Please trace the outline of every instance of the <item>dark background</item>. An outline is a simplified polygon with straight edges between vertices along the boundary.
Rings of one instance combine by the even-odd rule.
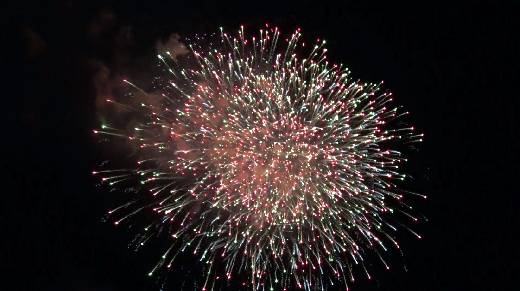
[[[98,187],[89,173],[102,157],[91,130],[99,124],[98,100],[112,91],[115,80],[127,74],[142,78],[153,66],[157,41],[167,42],[169,35],[176,32],[182,36],[214,31],[221,26],[233,31],[242,23],[251,32],[268,22],[288,33],[300,26],[307,41],[320,37],[327,39],[330,59],[348,65],[355,77],[367,81],[385,81],[385,88],[393,90],[397,102],[412,113],[410,119],[425,136],[425,142],[409,157],[409,170],[416,179],[409,182],[410,188],[428,195],[428,200],[413,203],[430,221],[413,227],[425,238],[418,240],[405,233],[400,234],[404,256],[395,255],[390,273],[374,267],[372,281],[359,276],[352,290],[519,290],[513,276],[519,273],[518,231],[519,131],[517,126],[519,109],[518,82],[519,32],[518,7],[490,2],[446,3],[431,1],[405,5],[386,2],[344,1],[340,4],[323,1],[303,1],[292,4],[249,1],[239,4],[167,1],[69,1],[44,2],[9,2],[2,18],[8,21],[8,31],[3,33],[6,64],[3,68],[2,105],[2,175],[1,199],[2,241],[8,243],[2,250],[3,277],[0,286],[2,290],[159,290],[158,284],[146,276],[158,253],[146,249],[137,253],[126,248],[132,233],[100,221],[105,211],[116,204],[110,193]],[[170,289],[176,290],[186,274],[173,274]]]

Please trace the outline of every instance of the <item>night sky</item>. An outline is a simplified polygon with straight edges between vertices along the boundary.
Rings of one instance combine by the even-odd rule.
[[[399,236],[404,255],[397,252],[390,256],[391,272],[374,264],[372,281],[358,275],[352,290],[519,290],[513,276],[519,274],[518,229],[520,163],[519,98],[518,91],[520,54],[518,8],[513,5],[473,3],[464,4],[431,2],[411,5],[397,5],[389,1],[377,4],[366,1],[344,1],[340,4],[323,1],[301,1],[294,5],[248,1],[238,4],[168,1],[83,1],[68,0],[51,3],[12,1],[2,13],[9,23],[4,56],[2,102],[2,173],[1,201],[2,241],[8,245],[2,248],[3,290],[159,290],[159,285],[146,275],[161,252],[148,247],[137,253],[127,248],[133,232],[102,221],[104,213],[119,202],[113,194],[98,186],[90,172],[105,157],[91,131],[100,124],[99,100],[111,93],[123,75],[145,82],[155,67],[157,46],[175,45],[175,33],[182,37],[216,31],[219,26],[235,31],[242,23],[251,33],[269,22],[288,34],[300,26],[305,40],[312,41],[319,37],[327,40],[330,60],[347,65],[355,78],[375,82],[382,80],[395,96],[396,104],[403,105],[417,129],[425,134],[425,141],[410,153],[406,169],[415,179],[408,181],[408,188],[429,195],[427,200],[418,199],[412,203],[429,221],[412,227],[424,236],[421,241],[403,231]],[[177,290],[198,266],[185,259],[186,271],[169,276],[167,290]]]

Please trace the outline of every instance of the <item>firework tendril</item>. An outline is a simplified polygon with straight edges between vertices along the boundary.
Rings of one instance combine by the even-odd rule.
[[[282,40],[278,28],[267,28],[254,37],[247,38],[242,27],[237,34],[230,35],[221,30],[214,43],[203,45],[194,41],[190,46],[191,66],[169,52],[158,56],[164,75],[154,80],[156,93],[152,94],[125,80],[132,92],[120,98],[107,100],[119,115],[131,115],[132,119],[118,130],[109,121],[93,132],[111,140],[120,139],[133,150],[136,163],[131,167],[115,168],[100,167],[94,173],[113,189],[134,189],[127,202],[109,212],[116,224],[132,221],[136,214],[153,211],[155,217],[137,237],[137,245],[145,244],[159,232],[167,232],[172,242],[150,274],[175,268],[175,259],[180,253],[190,252],[205,265],[202,290],[214,289],[217,281],[231,280],[236,274],[246,274],[248,288],[255,290],[283,290],[297,288],[308,290],[325,290],[329,285],[339,284],[348,289],[356,265],[370,278],[365,261],[366,254],[373,254],[388,268],[383,254],[391,247],[399,248],[395,235],[397,229],[403,227],[421,237],[397,220],[395,225],[388,221],[399,213],[416,220],[401,199],[410,192],[398,189],[398,184],[408,176],[397,169],[405,159],[398,149],[404,145],[421,141],[422,136],[400,121],[406,113],[392,105],[392,94],[381,90],[381,85],[354,81],[345,67],[328,63],[323,39],[310,47],[300,40],[301,32],[297,29],[288,39]],[[299,57],[299,51],[307,51],[305,59]]]

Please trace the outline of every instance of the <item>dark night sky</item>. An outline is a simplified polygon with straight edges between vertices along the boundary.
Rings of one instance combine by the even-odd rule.
[[[159,290],[154,281],[145,276],[158,253],[148,249],[135,253],[126,247],[132,233],[100,221],[104,212],[117,202],[111,194],[96,186],[90,172],[102,156],[91,131],[97,124],[96,98],[110,90],[114,80],[123,75],[143,77],[143,72],[153,67],[157,40],[166,41],[172,32],[188,37],[192,33],[214,31],[220,26],[233,30],[243,23],[251,32],[266,22],[279,26],[285,33],[301,26],[305,39],[327,38],[330,59],[347,64],[355,77],[368,81],[385,81],[385,88],[392,90],[398,103],[411,112],[411,119],[427,138],[410,156],[408,169],[415,178],[410,184],[411,188],[429,195],[429,199],[414,204],[430,221],[413,227],[425,237],[419,241],[403,232],[400,236],[405,257],[394,256],[391,273],[375,268],[375,279],[368,280],[360,276],[352,290],[519,290],[512,282],[520,271],[518,247],[514,240],[518,232],[519,130],[517,126],[520,101],[518,94],[519,68],[518,6],[497,4],[459,4],[434,1],[412,5],[380,4],[351,1],[335,4],[324,1],[303,1],[294,5],[258,3],[235,5],[172,1],[138,1],[136,5],[122,1],[69,1],[47,3],[18,1],[10,4],[2,14],[10,23],[6,36],[14,40],[5,41],[7,66],[2,69],[6,82],[3,86],[3,137],[1,219],[6,225],[1,239],[9,244],[2,249],[2,260],[7,271],[1,274],[11,280],[0,280],[0,290]],[[177,290],[182,276],[173,275],[171,290]]]

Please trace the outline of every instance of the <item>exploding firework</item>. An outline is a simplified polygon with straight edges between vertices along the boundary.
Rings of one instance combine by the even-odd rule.
[[[206,266],[202,289],[214,289],[218,280],[230,280],[237,274],[247,274],[247,287],[256,290],[281,290],[296,287],[308,290],[323,290],[336,283],[345,285],[354,280],[353,269],[356,264],[370,278],[365,261],[367,254],[375,254],[388,269],[383,254],[390,246],[399,247],[394,235],[397,228],[388,220],[395,211],[415,219],[401,199],[408,192],[399,190],[397,184],[407,177],[397,168],[405,159],[398,150],[401,145],[420,141],[422,136],[408,126],[396,126],[406,113],[391,105],[392,94],[381,91],[380,85],[353,81],[347,68],[327,62],[325,40],[306,47],[299,30],[283,41],[277,28],[265,28],[255,37],[247,38],[242,27],[236,35],[229,35],[221,30],[215,43],[194,42],[190,46],[190,55],[184,61],[170,53],[158,56],[165,76],[155,78],[153,95],[125,80],[133,92],[119,99],[106,100],[123,116],[132,116],[122,130],[115,129],[117,122],[104,124],[96,133],[111,138],[120,138],[134,150],[135,166],[118,169],[98,169],[94,173],[113,188],[130,190],[135,194],[124,204],[109,212],[117,225],[145,211],[154,212],[155,218],[137,238],[137,245],[145,244],[158,232],[167,232],[172,242],[151,273],[175,268],[174,260],[181,252],[190,252]],[[299,57],[300,51],[307,51],[304,58]]]

